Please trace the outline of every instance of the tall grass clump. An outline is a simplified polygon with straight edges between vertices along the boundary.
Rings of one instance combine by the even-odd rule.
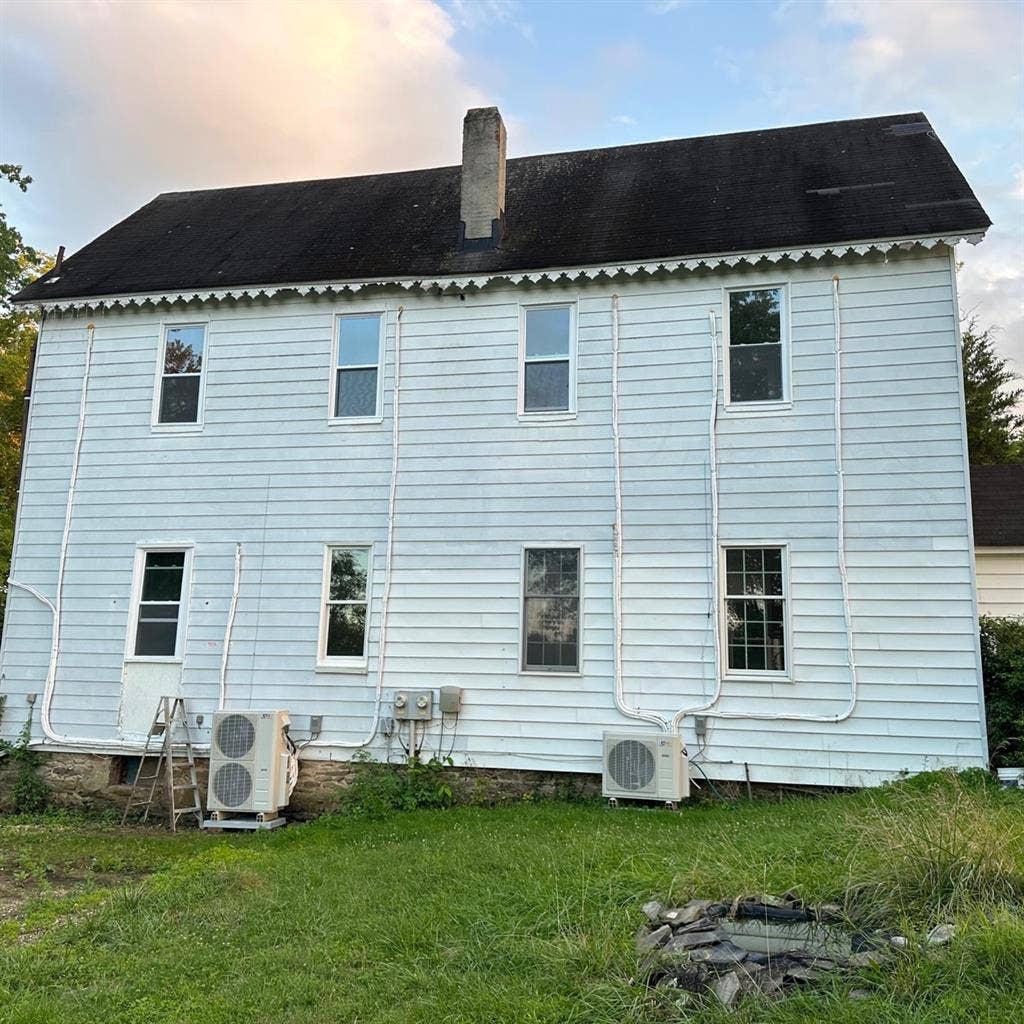
[[[873,793],[847,821],[855,839],[850,859],[851,882],[847,896],[848,909],[862,920],[897,920],[933,923],[986,906],[1019,907],[1024,900],[1024,801],[1019,793],[1001,791],[983,771],[958,773],[947,771],[926,774]]]

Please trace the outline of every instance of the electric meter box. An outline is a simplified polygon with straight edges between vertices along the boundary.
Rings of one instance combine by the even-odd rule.
[[[433,711],[434,695],[432,690],[400,690],[395,692],[394,701],[394,716],[395,720],[427,721],[433,719]]]

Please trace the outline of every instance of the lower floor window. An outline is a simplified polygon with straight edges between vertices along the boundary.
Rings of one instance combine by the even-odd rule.
[[[780,547],[750,547],[746,548],[727,548],[725,552],[725,610],[727,665],[729,671],[782,672],[787,670],[786,647],[786,588],[784,562],[784,550]]]
[[[324,593],[321,620],[320,659],[328,661],[363,660],[366,656],[368,611],[370,588],[370,548],[361,546],[345,547],[328,547],[325,570]]]
[[[138,598],[135,610],[134,639],[130,649],[134,657],[171,658],[180,656],[180,644],[182,609],[182,597],[185,583],[187,556],[187,550],[145,550],[138,553],[142,565],[137,564]]]
[[[524,555],[523,642],[522,663],[523,669],[556,672],[575,672],[579,670],[580,584],[580,570],[581,552],[579,548],[527,548]]]

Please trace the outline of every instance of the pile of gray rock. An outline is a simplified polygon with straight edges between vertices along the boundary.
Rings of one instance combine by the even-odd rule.
[[[730,1010],[745,997],[756,995],[777,999],[800,987],[822,981],[832,974],[882,962],[900,946],[899,936],[851,931],[844,923],[839,906],[805,906],[794,893],[783,896],[740,897],[728,903],[697,898],[676,907],[653,901],[642,907],[648,921],[639,931],[635,940],[640,958],[639,980],[650,987],[672,992],[681,1000],[701,994],[713,997]],[[865,991],[855,990],[852,999],[869,995]]]

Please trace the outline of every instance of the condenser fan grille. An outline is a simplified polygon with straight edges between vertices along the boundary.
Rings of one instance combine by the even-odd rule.
[[[219,723],[216,733],[216,743],[223,756],[230,758],[242,758],[252,749],[255,738],[255,729],[250,719],[244,715],[234,714],[226,717]]]
[[[654,781],[656,765],[655,759],[647,743],[633,739],[618,741],[611,749],[608,756],[608,771],[617,786],[624,791],[639,791],[648,787]]]
[[[228,807],[237,807],[243,805],[249,798],[252,792],[252,778],[248,769],[243,765],[236,763],[228,763],[220,766],[216,769],[213,779],[213,790],[217,801]]]

